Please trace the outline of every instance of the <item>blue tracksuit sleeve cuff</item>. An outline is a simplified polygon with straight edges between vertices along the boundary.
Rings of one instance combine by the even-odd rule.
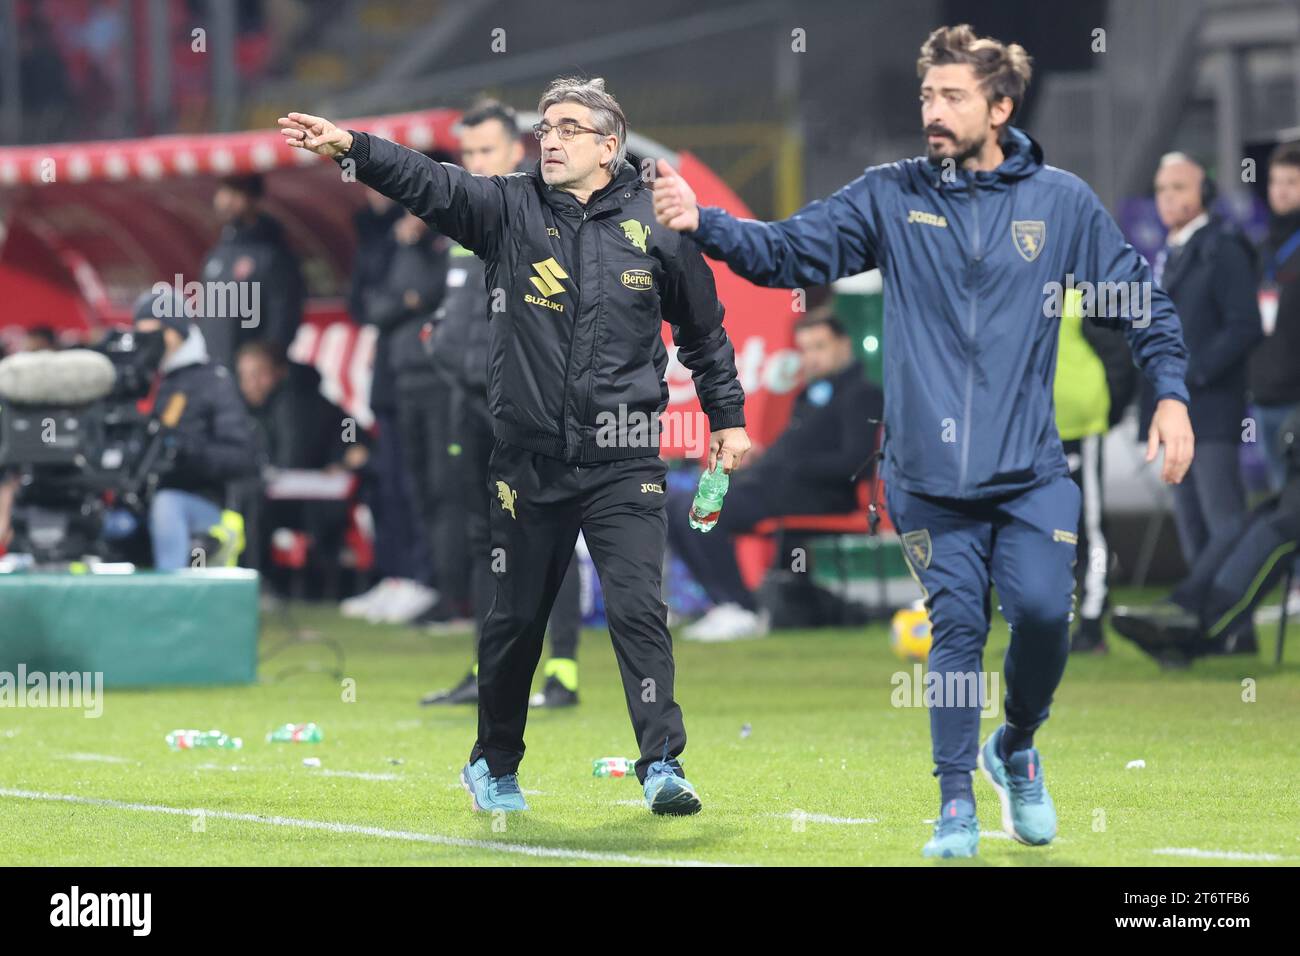
[[[1175,380],[1171,382],[1162,382],[1156,384],[1156,402],[1169,398],[1178,400],[1186,405],[1190,405],[1189,395],[1184,384]]]
[[[699,209],[699,227],[689,234],[695,241],[704,246],[712,245],[718,237],[718,228],[722,219],[728,215],[725,211],[718,207],[706,206]]]

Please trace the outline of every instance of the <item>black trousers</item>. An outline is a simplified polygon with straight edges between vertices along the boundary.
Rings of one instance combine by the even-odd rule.
[[[416,580],[426,584],[431,576],[428,536],[418,531],[420,526],[414,516],[414,492],[397,416],[394,411],[378,409],[375,413],[378,433],[372,452],[371,470],[375,480],[367,484],[363,496],[375,517],[375,570],[379,578],[395,577]]]
[[[1294,556],[1300,553],[1300,484],[1292,484],[1279,498],[1260,505],[1236,526],[1212,537],[1185,578],[1171,595],[1172,600],[1198,616],[1207,635],[1216,638],[1253,628],[1253,611],[1266,595],[1282,580]]]
[[[515,772],[524,753],[524,735],[531,684],[541,653],[548,615],[569,565],[579,530],[583,534],[601,581],[611,636],[640,753],[635,770],[642,782],[652,761],[679,756],[687,742],[680,708],[674,698],[674,663],[662,592],[662,567],[666,538],[665,494],[666,464],[656,456],[579,467],[498,441],[491,456],[490,565],[496,577],[496,593],[480,640],[478,682],[480,695],[478,737],[469,759],[486,758],[492,776]]]
[[[450,412],[451,388],[441,385],[415,389],[397,389],[398,420],[405,462],[413,494],[412,502],[431,562],[432,584],[439,590],[442,600],[457,613],[469,607],[469,570],[464,559],[466,551],[466,529],[463,511],[459,506],[456,479],[450,447],[452,441]]]
[[[461,392],[453,403],[455,422],[453,428],[455,445],[459,446],[457,460],[460,510],[464,517],[470,556],[470,591],[475,622],[475,656],[477,660],[483,626],[495,595],[496,581],[491,569],[489,521],[490,510],[495,500],[495,489],[490,490],[489,471],[494,440],[485,398],[472,393]],[[576,660],[581,626],[581,578],[576,555],[571,562],[554,601],[549,620],[552,658]]]

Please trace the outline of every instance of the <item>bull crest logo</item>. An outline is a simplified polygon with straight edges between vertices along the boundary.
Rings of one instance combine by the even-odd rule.
[[[922,569],[929,569],[932,557],[932,542],[928,528],[904,533],[901,540],[912,563]]]
[[[623,221],[619,224],[623,230],[627,239],[643,253],[647,252],[647,243],[650,233],[650,228],[633,219]]]
[[[512,490],[504,481],[497,480],[496,485],[498,498],[503,509],[510,514],[511,518],[517,520],[515,505],[517,497],[517,491]]]
[[[1045,239],[1045,221],[1013,221],[1011,225],[1013,242],[1020,255],[1027,261],[1031,262],[1035,260],[1041,252]]]

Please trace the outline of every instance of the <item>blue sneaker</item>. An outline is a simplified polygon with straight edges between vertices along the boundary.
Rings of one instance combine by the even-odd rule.
[[[1003,829],[1016,840],[1027,845],[1046,845],[1057,835],[1057,820],[1054,805],[1045,787],[1042,767],[1038,751],[1034,748],[1015,752],[1004,762],[999,754],[999,743],[1005,728],[1004,724],[993,732],[979,752],[978,765],[997,793],[1001,802]]]
[[[669,815],[689,815],[699,812],[703,806],[693,786],[685,779],[677,761],[660,761],[653,762],[647,772],[644,784],[644,795],[649,808],[654,814]]]
[[[953,799],[943,806],[940,817],[935,823],[934,834],[922,849],[923,856],[930,858],[955,858],[974,857],[977,853],[979,838],[979,829],[974,806],[969,800]]]
[[[461,785],[472,795],[474,811],[492,812],[499,810],[511,812],[528,810],[515,773],[492,778],[485,758],[480,757],[477,761],[465,765],[460,774]]]

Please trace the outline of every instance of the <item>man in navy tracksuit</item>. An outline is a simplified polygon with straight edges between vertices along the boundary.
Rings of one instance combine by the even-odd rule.
[[[658,221],[693,236],[706,252],[758,284],[781,287],[819,285],[875,267],[885,283],[886,486],[889,509],[913,572],[924,591],[934,635],[929,668],[944,679],[940,705],[931,707],[933,755],[941,792],[941,812],[925,856],[972,856],[979,846],[971,774],[978,762],[999,794],[1003,828],[1022,843],[1045,844],[1056,835],[1056,819],[1032,736],[1044,720],[1066,664],[1080,495],[1070,478],[1054,420],[1052,396],[1060,311],[1065,294],[1081,294],[1085,316],[1124,328],[1136,359],[1159,400],[1148,439],[1148,461],[1165,444],[1164,480],[1178,483],[1190,463],[1193,442],[1184,383],[1185,351],[1175,309],[1089,187],[1070,173],[1044,165],[1040,146],[1010,123],[1030,77],[1029,59],[1023,48],[976,36],[968,26],[935,30],[917,60],[928,156],[874,167],[838,192],[779,223],[736,220],[717,208],[698,208],[691,188],[662,160],[655,188]],[[1004,666],[1006,722],[979,747],[978,677],[990,622],[990,583],[995,584],[1012,636]]]

